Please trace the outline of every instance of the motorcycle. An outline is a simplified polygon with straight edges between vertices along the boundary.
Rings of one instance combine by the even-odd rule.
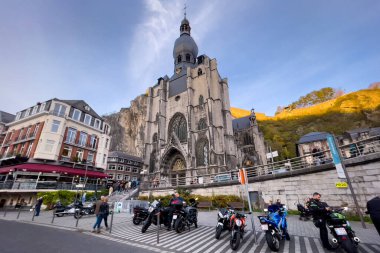
[[[66,206],[64,205],[60,202],[59,202],[52,208],[55,208],[55,215],[58,217],[63,217],[65,215],[73,215],[75,214],[75,210],[74,203]]]
[[[79,202],[75,204],[74,205],[75,209],[74,218],[79,219],[83,216],[86,215],[94,214],[95,213],[95,209],[96,205],[95,203],[91,203],[84,205],[80,202]]]
[[[246,218],[248,217],[244,214],[236,212],[230,217],[230,223],[231,233],[230,242],[230,246],[232,250],[237,250],[240,244],[240,241],[243,240],[243,236],[245,232],[246,222]]]
[[[147,208],[139,207],[135,207],[133,210],[134,215],[132,220],[134,225],[138,225],[142,222],[146,220],[149,215],[149,212]]]
[[[298,203],[297,205],[297,209],[299,212],[299,220],[303,220],[306,221],[311,219],[312,215],[308,208],[304,207],[302,204]]]
[[[220,208],[218,214],[217,221],[215,238],[218,239],[219,239],[221,234],[223,230],[230,230],[230,219],[233,214],[234,214],[234,210],[230,208]]]
[[[162,202],[156,200],[149,206],[148,210],[149,214],[142,228],[142,233],[145,233],[146,231],[152,223],[155,225],[159,225],[163,224],[166,226],[170,225],[169,224],[169,220],[168,216],[169,212],[167,208],[162,207]],[[159,218],[159,224],[158,221],[158,216]]]
[[[335,248],[341,247],[343,249],[348,253],[358,253],[358,244],[360,243],[360,239],[356,236],[345,216],[342,214],[343,210],[349,210],[346,208],[341,208],[339,209],[334,209],[327,213],[327,217],[326,222],[329,229],[333,237],[332,242],[336,245]]]
[[[280,245],[280,241],[284,239],[290,240],[290,237],[287,231],[287,227],[286,214],[287,216],[286,206],[270,205],[268,209],[264,209],[264,211],[268,212],[266,216],[257,216],[260,221],[262,230],[265,231],[265,235],[268,246],[271,250],[276,252],[279,251]]]
[[[189,200],[190,204],[191,205],[182,208],[178,210],[173,214],[174,226],[175,229],[177,233],[181,233],[187,226],[190,230],[191,225],[195,224],[194,225],[196,229],[198,227],[197,223],[197,219],[198,215],[197,206],[198,202],[194,199],[193,198]]]

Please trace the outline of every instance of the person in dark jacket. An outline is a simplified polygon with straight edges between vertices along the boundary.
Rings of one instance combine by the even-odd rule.
[[[94,225],[93,226],[93,231],[91,232],[95,232],[100,233],[100,226],[101,222],[103,219],[103,213],[101,211],[101,206],[103,202],[101,199],[104,198],[103,197],[102,195],[100,200],[99,199],[96,203],[95,209],[96,221]]]
[[[308,207],[311,212],[313,216],[313,220],[314,224],[320,231],[320,238],[322,242],[324,248],[328,250],[333,250],[333,248],[330,244],[328,238],[328,232],[326,224],[327,212],[331,210],[331,208],[326,204],[328,203],[322,202],[320,200],[322,195],[317,192],[315,192],[312,199],[308,202]]]
[[[169,202],[168,220],[168,225],[167,230],[171,230],[172,222],[173,218],[173,214],[176,209],[182,206],[183,206],[184,199],[181,197],[180,197],[178,193],[174,193],[176,194],[172,194],[172,198]],[[174,227],[174,224],[173,225]]]
[[[43,202],[43,197],[41,197],[37,199],[37,202],[35,206],[35,216],[39,216],[41,207]]]
[[[109,229],[108,226],[108,216],[110,211],[109,210],[108,198],[104,196],[102,200],[102,205],[104,205],[104,213],[103,215],[104,223],[107,231]]]
[[[370,214],[370,217],[373,222],[378,233],[380,236],[380,197],[378,196],[372,199],[367,202],[367,214]]]

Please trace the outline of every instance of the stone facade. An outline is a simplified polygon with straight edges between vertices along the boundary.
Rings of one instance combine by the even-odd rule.
[[[156,180],[164,181],[171,186],[187,185],[201,175],[224,172],[243,165],[243,159],[251,166],[266,163],[263,138],[259,131],[254,113],[242,121],[239,127],[234,136],[233,120],[230,110],[229,87],[227,78],[222,78],[218,70],[217,61],[205,55],[197,56],[198,52],[197,46],[190,35],[190,25],[186,17],[182,22],[180,28],[181,35],[175,42],[173,51],[174,65],[174,73],[170,78],[166,76],[159,78],[157,83],[148,89],[147,98],[147,112],[145,121],[144,140],[144,172],[146,173],[145,182]],[[242,141],[246,135],[250,136],[248,142]]]

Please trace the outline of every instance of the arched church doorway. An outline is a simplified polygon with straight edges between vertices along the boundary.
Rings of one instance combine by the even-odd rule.
[[[164,170],[166,173],[170,181],[171,186],[176,186],[185,185],[186,183],[186,162],[184,156],[177,149],[173,148],[172,148],[164,157],[162,165],[164,166]]]

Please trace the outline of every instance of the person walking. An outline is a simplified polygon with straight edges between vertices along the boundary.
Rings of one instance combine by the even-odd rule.
[[[39,216],[41,207],[43,202],[43,197],[39,197],[41,198],[38,198],[35,206],[35,216]]]
[[[93,224],[93,228],[92,232],[96,233],[94,232],[100,233],[100,225],[103,218],[103,214],[101,212],[100,208],[103,202],[102,200],[104,197],[105,196],[101,196],[100,200],[97,201],[95,207],[95,212],[94,212],[96,216],[96,221],[94,225]]]
[[[379,235],[380,235],[380,197],[378,196],[372,199],[367,202],[367,214],[370,214],[370,217]]]
[[[104,223],[107,231],[108,229],[109,231],[108,222],[108,216],[110,212],[109,208],[108,199],[108,198],[104,196],[102,200],[101,209],[104,209],[104,213],[103,215]]]

